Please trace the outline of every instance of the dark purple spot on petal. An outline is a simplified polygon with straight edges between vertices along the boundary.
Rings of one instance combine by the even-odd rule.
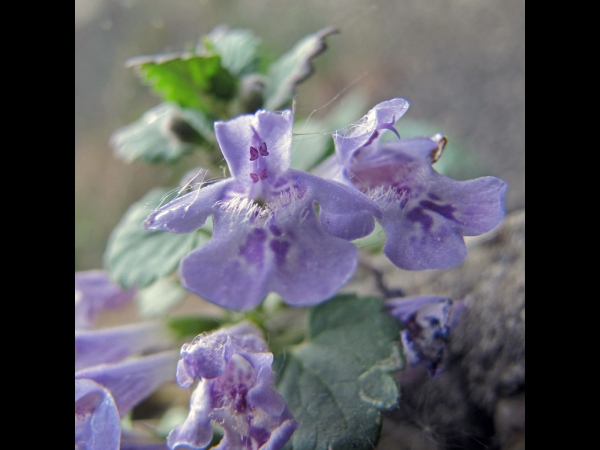
[[[287,253],[290,247],[290,243],[286,241],[273,240],[270,242],[270,246],[274,253],[275,257],[276,264],[280,266],[285,264],[286,258]]]
[[[448,204],[444,205],[439,205],[427,200],[423,200],[418,203],[424,208],[432,211],[446,218],[451,220],[455,220],[453,213],[455,210],[454,206]]]
[[[248,263],[261,265],[264,257],[264,244],[267,238],[267,232],[261,228],[255,228],[249,233],[245,243],[240,248],[240,255],[244,256],[244,257]]]
[[[250,148],[250,161],[254,161],[254,160],[258,159],[259,155],[259,151],[254,147],[252,145]]]
[[[269,227],[269,230],[276,236],[281,236],[282,232],[275,224],[271,224]]]
[[[260,170],[258,176],[259,174],[260,179],[263,180],[267,178],[268,177],[267,173],[266,168],[264,168]]]
[[[427,195],[430,199],[438,201],[442,200],[441,199],[440,197],[432,193],[427,193]]]
[[[269,155],[269,153],[267,149],[267,145],[264,141],[259,147],[259,149],[260,155],[265,156]]]
[[[420,223],[425,231],[430,231],[433,225],[434,221],[431,216],[425,213],[422,208],[416,207],[408,212],[406,216],[411,222],[416,223],[416,222]]]
[[[259,179],[260,179],[258,174],[254,173],[250,173],[250,177],[251,177],[253,182],[255,183],[259,181]]]

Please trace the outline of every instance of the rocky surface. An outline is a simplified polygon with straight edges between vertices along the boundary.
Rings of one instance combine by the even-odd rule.
[[[453,332],[445,356],[446,371],[433,381],[426,372],[409,368],[399,373],[402,395],[399,408],[385,414],[382,438],[377,448],[383,450],[476,449],[521,450],[525,447],[525,210],[519,210],[508,215],[502,225],[488,234],[467,240],[469,251],[466,261],[457,268],[441,271],[407,272],[396,268],[381,255],[365,257],[359,277],[345,290],[380,295],[382,290],[369,267],[379,270],[384,287],[390,292],[400,289],[407,295],[437,295],[466,300],[467,311]]]

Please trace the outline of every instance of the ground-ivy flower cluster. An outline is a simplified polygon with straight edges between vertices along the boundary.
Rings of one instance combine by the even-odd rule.
[[[446,269],[460,264],[467,255],[463,237],[487,233],[501,222],[506,183],[490,176],[457,182],[437,172],[433,166],[442,156],[448,139],[442,134],[402,138],[394,126],[410,107],[408,101],[398,97],[375,105],[361,120],[330,131],[327,145],[317,151],[316,163],[302,171],[291,165],[295,111],[289,107],[296,85],[312,72],[311,60],[325,49],[324,38],[335,31],[329,28],[305,38],[261,73],[259,42],[250,31],[220,28],[204,38],[193,52],[138,58],[131,62],[168,102],[151,110],[160,112],[158,123],[150,111],[138,122],[116,132],[111,140],[117,154],[127,161],[173,162],[199,149],[216,165],[225,160],[225,175],[208,166],[187,175],[182,188],[152,194],[133,206],[111,236],[105,259],[108,270],[76,273],[75,316],[76,448],[108,449],[156,447],[278,450],[289,444],[295,449],[365,448],[378,438],[382,411],[396,406],[399,388],[391,374],[401,369],[403,359],[410,365],[424,364],[433,378],[443,372],[444,350],[464,308],[463,303],[436,296],[382,299],[336,296],[356,272],[360,253],[354,240],[371,235],[378,222],[385,235],[383,252],[392,263],[403,270]],[[182,389],[192,389],[187,416],[167,428],[145,429],[144,443],[134,427],[124,428],[122,420],[140,402],[163,384],[176,381]],[[96,317],[108,308],[123,308],[134,296],[155,316],[152,320],[110,328],[94,329]],[[168,310],[188,292],[223,308],[219,317],[172,317]],[[244,86],[252,85],[252,103]],[[193,77],[205,73],[202,83]],[[306,321],[293,319],[307,313]],[[316,411],[325,416],[313,420]]]

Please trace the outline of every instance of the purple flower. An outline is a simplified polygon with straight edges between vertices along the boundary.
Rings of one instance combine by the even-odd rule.
[[[210,421],[218,423],[224,429],[224,437],[215,449],[224,450],[279,450],[285,445],[299,424],[294,418],[281,395],[276,392],[273,383],[274,375],[271,369],[273,358],[256,327],[248,323],[243,323],[234,327],[199,336],[190,344],[183,344],[177,370],[177,381],[183,387],[189,387],[195,378],[201,379],[190,399],[190,412],[185,422],[171,431],[167,440],[170,449],[183,448],[205,449],[211,443],[213,432]]]
[[[75,449],[90,450],[110,450],[119,448],[121,430],[120,429],[120,418],[113,398],[109,391],[102,386],[92,380],[86,379],[75,380]]]
[[[166,448],[164,442],[145,442],[137,435],[121,436],[120,419],[164,382],[174,379],[173,372],[178,358],[176,351],[168,351],[131,359],[124,360],[134,355],[163,349],[172,343],[164,323],[135,324],[98,330],[88,330],[93,324],[96,314],[103,309],[120,307],[134,296],[135,290],[124,291],[110,281],[104,271],[76,272],[75,369],[75,449],[104,450],[146,450]]]
[[[139,354],[163,347],[171,341],[164,324],[157,322],[134,324],[97,330],[75,330],[75,371],[100,364],[111,363],[120,361],[131,355]]]
[[[361,121],[334,135],[336,154],[316,169],[317,174],[346,183],[366,194],[378,204],[383,214],[379,221],[386,234],[384,253],[398,267],[409,270],[438,269],[450,268],[461,263],[467,254],[463,236],[474,236],[489,231],[500,223],[504,215],[503,202],[507,183],[494,177],[483,177],[466,181],[456,181],[440,175],[431,166],[438,160],[446,143],[446,138],[439,134],[432,137],[415,137],[384,143],[379,143],[380,131],[392,128],[393,123],[408,109],[408,102],[402,99],[394,99],[378,104]],[[345,230],[347,217],[338,217],[334,229]],[[343,233],[333,233],[344,238]]]
[[[312,305],[331,297],[353,275],[357,260],[357,249],[350,242],[333,236],[327,225],[326,214],[335,216],[358,215],[359,223],[348,219],[347,226],[354,238],[370,234],[374,226],[373,215],[380,215],[377,205],[360,193],[344,185],[289,168],[293,119],[290,110],[279,114],[259,110],[255,115],[244,115],[227,122],[217,122],[214,130],[229,167],[232,177],[187,194],[154,211],[145,222],[146,229],[185,233],[197,230],[212,214],[214,227],[212,239],[204,246],[195,250],[181,261],[179,278],[187,289],[218,305],[237,310],[251,309],[260,303],[270,291],[278,292],[288,304],[297,306]],[[320,205],[321,226],[315,210],[314,202]]]
[[[386,307],[389,313],[404,326],[400,334],[405,356],[409,364],[414,366],[423,363],[432,377],[439,375],[443,369],[442,365],[444,352],[452,329],[456,324],[465,306],[463,302],[453,302],[448,298],[429,296],[417,296],[394,299],[386,302]]]
[[[79,272],[75,272],[75,329],[89,329],[93,327],[97,314],[104,309],[111,309],[120,307],[132,299],[136,293],[135,289],[123,290],[117,285],[111,282],[107,272],[100,270],[91,270],[93,271]]]
[[[76,448],[95,450],[118,450],[121,434],[120,419],[125,415],[138,403],[154,391],[157,387],[173,378],[173,369],[177,360],[177,352],[169,351],[113,364],[101,364],[75,372],[75,438]],[[130,448],[134,448],[133,443],[129,443]]]

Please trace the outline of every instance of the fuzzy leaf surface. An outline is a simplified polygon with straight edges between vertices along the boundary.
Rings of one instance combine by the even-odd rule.
[[[177,280],[169,278],[160,278],[149,286],[141,290],[138,295],[138,309],[141,316],[149,318],[158,317],[163,315],[183,300],[187,292],[180,285]]]
[[[168,191],[161,189],[154,189],[128,209],[118,225],[114,229],[110,237],[104,257],[104,265],[110,272],[112,277],[124,287],[136,286],[143,289],[158,279],[168,275],[175,271],[181,259],[192,250],[207,241],[210,237],[203,231],[178,235],[161,231],[148,231],[143,228],[143,222],[151,211],[162,203],[166,203],[170,198],[165,197]]]
[[[309,313],[308,336],[304,343],[290,348],[285,354],[279,354],[273,367],[277,375],[277,387],[300,424],[285,449],[311,450],[372,449],[378,441],[381,424],[381,411],[396,406],[399,394],[398,387],[390,373],[402,369],[403,361],[399,348],[394,342],[398,340],[399,326],[393,318],[382,312],[383,301],[375,297],[360,298],[355,295],[339,295],[331,300],[312,308]]]
[[[181,156],[194,150],[197,145],[203,145],[214,140],[214,134],[212,130],[212,122],[199,111],[188,109],[182,109],[174,104],[164,103],[147,111],[139,120],[114,132],[110,141],[117,156],[128,163],[138,159],[148,163],[177,161]]]
[[[220,55],[222,66],[232,74],[237,76],[249,73],[256,69],[258,62],[260,40],[254,33],[249,30],[243,29],[227,29],[227,27],[221,26],[214,29],[207,37],[206,50],[214,52]]]
[[[295,86],[303,81],[310,76],[313,71],[312,60],[326,49],[325,38],[338,31],[332,27],[327,27],[313,34],[307,36],[302,39],[288,52],[283,55],[276,61],[271,66],[268,73],[264,109],[273,110],[277,110],[283,108],[292,100],[295,90]]]

